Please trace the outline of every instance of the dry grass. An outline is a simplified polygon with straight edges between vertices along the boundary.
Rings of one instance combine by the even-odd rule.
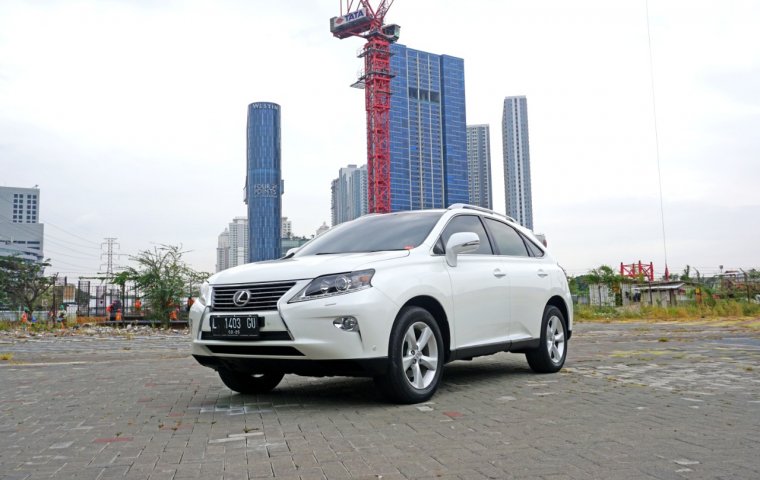
[[[661,322],[665,321],[680,322],[701,322],[713,325],[725,325],[729,326],[738,325],[754,329],[760,329],[760,305],[744,302],[727,301],[709,305],[688,305],[659,307],[655,306],[619,307],[592,307],[580,305],[575,306],[574,313],[574,318],[581,322],[587,320],[606,323],[615,322]]]
[[[0,353],[0,361],[8,361],[12,360],[13,356],[13,353]]]
[[[107,317],[105,316],[92,316],[90,317],[77,317],[76,322],[77,323],[81,325],[82,324],[92,324],[103,323],[107,321]]]

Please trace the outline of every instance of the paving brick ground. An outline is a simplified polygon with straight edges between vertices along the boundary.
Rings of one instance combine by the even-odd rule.
[[[0,354],[14,354],[11,360],[0,361],[0,479],[257,479],[475,479],[492,478],[603,479],[760,478],[760,332],[756,329],[686,324],[577,324],[565,371],[554,375],[532,375],[522,355],[502,354],[447,366],[443,385],[431,403],[402,407],[383,403],[370,380],[343,378],[314,379],[289,375],[273,394],[258,396],[237,395],[224,387],[213,372],[198,365],[188,354],[188,337],[182,334],[104,338],[82,336],[20,339],[12,336],[0,337]]]

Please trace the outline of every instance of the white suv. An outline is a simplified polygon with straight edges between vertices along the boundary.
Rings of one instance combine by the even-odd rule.
[[[217,370],[226,387],[241,393],[262,393],[274,389],[286,373],[316,376],[351,375],[374,377],[378,386],[395,402],[412,403],[428,400],[439,387],[444,363],[505,351],[524,353],[531,368],[538,373],[555,373],[563,367],[572,330],[572,302],[565,273],[533,234],[507,217],[479,207],[457,204],[445,210],[429,210],[367,215],[339,225],[278,260],[243,265],[217,273],[202,288],[201,295],[191,308],[192,353],[200,364]]]

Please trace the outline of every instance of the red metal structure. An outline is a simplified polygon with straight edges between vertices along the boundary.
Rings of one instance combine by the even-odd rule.
[[[394,0],[382,0],[376,8],[372,7],[369,0],[346,0],[341,2],[340,16],[331,18],[330,23],[331,34],[340,39],[355,36],[365,38],[367,41],[359,57],[364,57],[364,72],[353,86],[365,89],[365,96],[367,123],[368,213],[388,213],[391,207],[390,190],[390,103],[391,94],[390,45],[398,39],[400,27],[396,25],[384,25],[384,17]]]
[[[623,264],[621,261],[620,268],[620,275],[624,277],[637,278],[635,279],[645,278],[652,282],[654,281],[654,271],[652,261],[649,265],[643,264],[640,260],[637,264]]]

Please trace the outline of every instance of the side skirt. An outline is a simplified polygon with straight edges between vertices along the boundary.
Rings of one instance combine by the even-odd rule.
[[[463,360],[471,360],[476,357],[491,355],[502,352],[522,353],[540,347],[540,339],[529,339],[512,342],[506,342],[463,348],[451,351],[448,361]]]

